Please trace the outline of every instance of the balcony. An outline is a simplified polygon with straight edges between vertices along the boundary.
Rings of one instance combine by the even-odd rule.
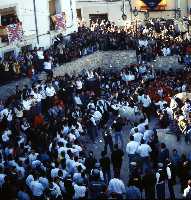
[[[8,42],[8,38],[6,28],[7,25],[17,23],[19,21],[16,13],[16,7],[7,7],[9,8],[0,9],[0,16],[1,14],[0,22],[1,26],[0,24],[0,36],[1,42]]]
[[[0,36],[1,42],[8,42],[8,37],[7,33],[6,28],[5,26],[0,26]]]

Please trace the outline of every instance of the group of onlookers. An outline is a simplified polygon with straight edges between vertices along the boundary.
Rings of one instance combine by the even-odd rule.
[[[130,199],[166,199],[166,185],[167,183],[171,200],[177,197],[176,183],[181,185],[181,194],[186,198],[191,198],[191,153],[182,154],[178,146],[171,150],[168,142],[158,138],[161,129],[177,136],[178,141],[185,133],[186,142],[190,142],[190,120],[191,104],[188,94],[186,99],[176,98],[176,93],[182,93],[187,94],[190,90],[190,72],[180,69],[176,71],[171,69],[168,71],[156,70],[146,61],[150,61],[144,56],[146,48],[155,47],[162,48],[158,45],[163,41],[155,32],[166,34],[164,38],[174,34],[172,23],[166,21],[165,27],[158,20],[147,23],[147,28],[139,26],[139,35],[131,28],[121,31],[111,23],[93,24],[91,28],[79,27],[79,31],[71,35],[69,39],[60,35],[54,40],[54,45],[47,50],[41,48],[18,55],[20,65],[24,74],[30,73],[32,80],[32,86],[26,85],[22,88],[16,86],[14,95],[5,100],[0,102],[0,196],[4,199],[34,200],[39,199],[61,200],[66,199]],[[60,77],[53,77],[52,67],[93,52],[97,49],[106,50],[126,49],[123,38],[129,39],[128,44],[137,50],[137,56],[139,63],[127,66],[122,69],[110,70],[99,68],[92,70],[84,70],[79,74],[66,74]],[[35,73],[44,69],[47,73],[47,80],[38,80]],[[184,40],[176,45],[182,50],[181,44],[188,45],[190,41]],[[124,164],[125,156],[128,156],[128,163]],[[177,37],[184,37],[181,33],[177,33]],[[12,58],[8,61],[14,65]],[[28,66],[33,66],[30,72]],[[129,180],[124,180],[124,174]],[[103,141],[101,148],[99,141]],[[157,49],[156,55],[160,55]],[[99,149],[93,149],[98,145]],[[164,50],[168,55],[168,50]]]
[[[11,52],[0,57],[0,66],[1,78],[0,83],[2,84],[12,80],[20,78],[22,76],[26,76],[32,77],[35,81],[36,74],[43,70],[50,70],[54,67],[92,53],[98,50],[108,51],[109,50],[125,50],[132,49],[136,50],[137,60],[140,64],[143,60],[147,62],[154,60],[158,56],[162,56],[177,55],[180,63],[184,63],[186,67],[190,67],[191,62],[190,51],[191,44],[190,43],[190,36],[187,32],[183,32],[179,27],[174,20],[153,19],[146,22],[139,24],[135,29],[135,25],[120,27],[116,26],[115,23],[110,22],[92,23],[90,28],[82,24],[78,27],[78,31],[71,34],[65,37],[61,33],[54,38],[53,43],[48,49],[41,48],[32,48],[31,46],[27,46],[20,51],[15,52]]]

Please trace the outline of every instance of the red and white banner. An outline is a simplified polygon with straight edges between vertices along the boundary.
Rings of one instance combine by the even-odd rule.
[[[13,43],[18,41],[22,41],[23,37],[23,34],[22,23],[18,23],[14,24],[11,24],[6,26],[7,33],[8,37],[9,43]]]
[[[65,30],[66,28],[66,16],[64,12],[60,13],[62,14],[57,14],[53,16],[52,15],[52,19],[55,25],[55,29],[58,30]]]

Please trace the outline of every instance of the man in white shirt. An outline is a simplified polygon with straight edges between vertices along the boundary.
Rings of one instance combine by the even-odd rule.
[[[126,193],[125,186],[122,180],[117,177],[115,177],[109,181],[108,190],[110,194],[115,194],[120,197],[121,197],[120,199],[124,196],[122,195]]]
[[[83,85],[83,84],[80,78],[78,78],[75,83],[76,83],[76,89],[80,91],[82,89]]]
[[[187,197],[189,192],[190,192],[191,188],[191,179],[188,180],[188,185],[187,186],[184,190],[183,197],[186,198]]]
[[[149,107],[151,103],[151,99],[150,99],[149,95],[143,94],[143,95],[138,97],[139,103],[141,103],[144,108],[148,108]]]
[[[80,97],[79,93],[76,93],[75,97],[74,95],[74,101],[76,105],[81,107],[83,104]]]
[[[44,188],[42,184],[40,183],[38,179],[36,180],[35,180],[31,182],[30,181],[29,187],[31,190],[33,197],[38,199],[39,198],[43,198]]]
[[[163,55],[164,56],[169,56],[171,53],[171,51],[169,47],[165,47],[162,49]]]
[[[149,119],[151,112],[151,104],[152,102],[149,96],[150,95],[143,94],[143,95],[138,97],[139,104],[140,103],[141,103],[143,107],[143,114],[144,112]]]
[[[159,107],[160,110],[163,110],[165,105],[168,103],[164,100],[162,99],[159,100],[159,101],[154,104]]]
[[[153,130],[149,130],[149,126],[147,125],[146,124],[144,133],[143,138],[146,144],[147,143],[149,142],[151,138],[154,133],[153,134]]]
[[[53,97],[56,93],[55,89],[54,88],[51,84],[48,84],[45,91],[47,97]]]
[[[131,142],[127,143],[126,148],[126,153],[128,154],[129,160],[129,164],[132,162],[136,155],[137,149],[138,151],[139,143],[136,141],[134,141],[134,136],[130,135],[130,141]]]
[[[152,151],[151,147],[147,144],[144,143],[144,139],[143,141],[142,139],[141,144],[138,148],[137,152],[141,158],[142,170],[142,171],[144,174],[146,170],[150,168],[150,162],[149,160],[150,154]]]
[[[49,61],[45,61],[44,64],[44,70],[48,72],[49,71],[51,71],[52,67],[52,65],[51,60],[47,60]]]
[[[78,199],[85,198],[87,189],[86,186],[83,186],[81,181],[76,181],[78,182],[74,184],[74,188],[75,194],[74,195],[74,199]]]
[[[29,98],[25,99],[24,98],[22,103],[23,107],[23,108],[25,111],[29,111],[30,110],[32,106],[32,101],[30,96]]]
[[[134,141],[138,142],[140,144],[143,137],[143,134],[139,132],[138,133],[138,128],[136,128],[134,129],[135,133],[133,134],[134,138]]]
[[[146,124],[147,126],[148,124],[148,119],[143,120],[145,119],[141,119],[140,124],[138,124],[137,129],[138,127],[138,131],[142,133],[143,135],[144,133]]]

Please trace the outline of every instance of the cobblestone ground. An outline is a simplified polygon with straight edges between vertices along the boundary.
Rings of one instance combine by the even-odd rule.
[[[89,55],[73,61],[66,63],[59,67],[53,69],[54,73],[54,76],[61,76],[66,73],[70,74],[75,72],[76,73],[80,72],[83,69],[91,69],[99,67],[107,68],[111,65],[115,68],[119,69],[133,63],[136,63],[136,58],[135,51],[131,50],[126,50],[128,51],[107,51],[102,52],[98,51],[93,54]],[[175,69],[178,68],[182,68],[182,67],[178,62],[178,60],[176,56],[171,56],[167,57],[159,57],[155,59],[157,60],[151,63],[153,64],[155,69],[163,69],[165,70],[171,68]],[[21,89],[25,84],[30,85],[31,85],[31,83],[30,79],[26,78],[19,79],[21,80],[11,82],[11,83],[1,86],[0,87],[0,95],[1,99],[5,99],[9,96],[15,93],[15,85],[18,85]],[[42,73],[38,75],[40,80],[42,80],[46,78],[46,73]]]

